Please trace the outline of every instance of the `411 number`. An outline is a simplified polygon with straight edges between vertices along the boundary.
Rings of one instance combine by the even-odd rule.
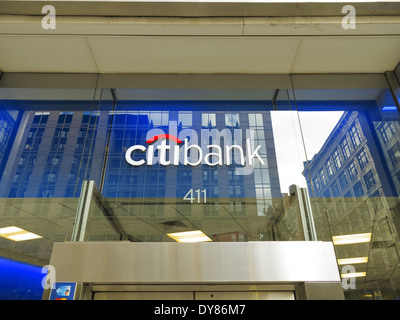
[[[207,200],[206,189],[201,190],[199,189],[196,190],[190,189],[187,193],[183,199],[183,200],[190,201],[192,204],[197,198],[197,203],[208,203],[206,202]],[[203,201],[200,200],[204,199],[203,200]]]

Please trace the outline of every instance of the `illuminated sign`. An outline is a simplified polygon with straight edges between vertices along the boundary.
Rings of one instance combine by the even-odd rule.
[[[160,129],[151,129],[147,134],[146,145],[135,145],[128,148],[125,154],[125,158],[128,163],[133,166],[141,166],[145,164],[149,166],[158,163],[163,166],[167,166],[172,165],[177,166],[180,164],[192,166],[203,164],[210,166],[218,166],[235,164],[241,166],[235,170],[235,174],[240,175],[252,174],[255,160],[258,160],[261,165],[266,165],[259,153],[261,146],[253,147],[254,135],[253,130],[249,129],[225,129],[221,130],[215,129],[200,129],[200,137],[196,130],[192,129],[183,129],[177,134],[177,123],[172,121],[169,124],[169,134],[167,134]],[[139,154],[146,155],[135,159],[133,154]],[[223,140],[223,146],[221,146],[221,140]]]

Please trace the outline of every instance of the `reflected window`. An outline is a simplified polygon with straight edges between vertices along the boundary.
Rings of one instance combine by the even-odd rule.
[[[178,127],[181,128],[187,128],[192,127],[193,123],[192,112],[179,112],[178,115]]]
[[[263,117],[261,113],[256,113],[258,114],[249,114],[249,123],[250,127],[262,127],[263,125]]]
[[[383,122],[382,126],[379,129],[383,142],[386,143],[392,138],[395,133],[395,129],[393,123],[390,121],[385,121],[387,122]]]
[[[357,197],[361,197],[364,193],[361,182],[360,181],[356,183],[353,188],[355,196]]]
[[[240,126],[239,115],[238,113],[231,114],[227,113],[226,115],[225,113],[225,125],[228,127],[238,127]]]
[[[340,192],[337,184],[336,181],[334,181],[331,186],[332,193],[333,197],[338,197],[340,194]]]
[[[362,169],[367,165],[369,161],[366,153],[364,149],[362,149],[362,150],[357,156],[361,169]]]
[[[45,176],[45,181],[51,183],[55,183],[57,179],[57,173],[47,173]]]
[[[340,159],[340,154],[338,150],[335,150],[333,154],[333,158],[335,166],[337,170],[341,168],[342,164],[341,157]]]
[[[72,122],[73,112],[61,112],[59,113],[58,124],[68,123],[70,123]]]
[[[322,185],[326,185],[327,182],[324,170],[322,169],[320,172],[320,177],[322,184]]]
[[[320,189],[320,187],[319,182],[317,178],[315,178],[314,181],[314,186],[317,191],[321,190]]]
[[[396,143],[388,152],[389,157],[393,166],[395,166],[399,164],[400,162],[400,142],[396,142]]]
[[[47,123],[48,118],[50,113],[48,112],[36,112],[34,115],[33,122],[31,123],[36,124],[43,124]]]
[[[53,156],[55,157],[49,157],[48,164],[54,166],[56,166],[60,164],[61,160],[61,158],[57,156]]]
[[[369,170],[367,174],[364,176],[364,180],[368,190],[372,188],[376,183],[373,172],[371,171],[373,170]]]
[[[150,114],[150,128],[165,126],[169,125],[168,124],[168,120],[169,116],[168,111],[152,111]]]
[[[8,123],[6,121],[0,120],[0,143],[4,143],[6,141],[10,131],[10,127]]]
[[[214,113],[202,113],[201,115],[202,123],[202,127],[205,128],[211,128],[216,127],[216,114]]]
[[[16,173],[13,178],[12,181],[13,184],[15,184],[19,183],[21,175],[20,173]]]
[[[344,138],[341,143],[342,144],[340,144],[343,155],[345,159],[349,158],[349,157],[351,153],[349,145],[347,138]]]
[[[34,138],[35,134],[37,130],[36,128],[34,129],[30,129],[28,133],[28,138]]]
[[[53,146],[52,150],[58,151],[59,150],[64,150],[65,148],[65,143],[61,142],[57,142],[53,144]]]
[[[354,146],[355,147],[359,146],[361,142],[360,134],[359,130],[356,125],[355,123],[351,128],[349,132],[352,142]]]
[[[84,112],[83,115],[82,120],[82,124],[88,124],[86,123],[93,124],[91,125],[97,124],[98,119],[100,115],[100,112],[98,111],[95,111],[91,112]],[[70,123],[72,119],[72,114],[71,116],[70,113],[67,117],[66,123]],[[71,117],[69,120],[68,116],[70,116]]]
[[[355,163],[354,161],[351,161],[348,167],[348,172],[351,179],[353,179],[357,174],[358,173],[356,168]]]
[[[25,164],[25,160],[26,160],[24,156],[21,156],[18,163],[18,166],[23,166]]]
[[[331,161],[329,159],[326,164],[326,166],[327,172],[329,177],[333,175],[334,174]]]
[[[68,136],[69,129],[68,128],[64,128],[62,129],[56,129],[55,132],[54,137],[59,138],[67,138]]]
[[[75,173],[74,172],[70,172],[68,175],[68,182],[73,182],[75,179]]]
[[[54,192],[54,189],[52,188],[42,188],[40,191],[38,196],[41,197],[45,198],[50,197],[52,197]]]
[[[348,185],[348,181],[345,173],[343,171],[339,176],[339,182],[342,190],[344,190]]]
[[[9,193],[8,196],[8,197],[13,198],[15,198],[17,194],[17,189],[13,188],[11,188]],[[7,213],[3,214],[4,215]]]

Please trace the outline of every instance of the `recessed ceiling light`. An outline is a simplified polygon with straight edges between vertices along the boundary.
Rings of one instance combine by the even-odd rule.
[[[332,238],[334,245],[352,244],[357,243],[361,243],[370,242],[371,240],[371,233],[365,233],[361,234],[354,234],[337,236],[333,236]]]
[[[18,227],[12,226],[10,227],[0,228],[0,236],[10,240],[17,241],[33,240],[34,239],[42,238],[42,236],[33,233],[20,228]]]
[[[174,233],[170,233],[166,235],[178,242],[203,242],[212,241],[209,237],[199,230],[196,230],[192,231]]]
[[[368,261],[368,257],[357,257],[355,258],[350,258],[342,259],[338,259],[338,264],[341,265],[350,265],[354,264],[367,263]]]
[[[15,241],[20,241],[31,240],[35,239],[42,238],[42,237],[36,234],[29,232],[24,232],[26,233],[15,234],[7,236],[6,238]]]
[[[2,236],[8,234],[20,232],[25,230],[22,229],[14,226],[10,226],[12,227],[8,227],[0,228],[0,236]]]
[[[356,272],[354,273],[347,273],[341,274],[341,277],[344,278],[362,277],[364,277],[366,276],[366,272]]]

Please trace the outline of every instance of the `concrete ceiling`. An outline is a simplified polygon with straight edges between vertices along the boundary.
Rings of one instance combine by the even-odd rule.
[[[23,14],[32,11],[32,4],[43,3],[39,1],[30,1],[30,6],[22,6],[12,14],[0,14],[0,70],[7,72],[109,73],[238,73],[261,74],[318,73],[380,73],[393,70],[400,61],[400,15],[366,15],[357,17],[356,29],[343,30],[341,23],[344,15],[329,16],[294,16],[268,17],[188,17],[80,16],[56,16],[56,30],[42,28],[41,24],[43,15]],[[399,3],[392,3],[393,12],[397,12]],[[63,11],[69,7],[61,0]],[[294,4],[289,3],[287,9]]]
[[[0,10],[1,14],[24,15],[41,15],[41,8],[48,4],[56,6],[58,16],[119,16],[124,17],[128,16],[143,17],[223,17],[277,17],[336,16],[340,14],[344,5],[355,5],[357,9],[357,14],[363,16],[396,15],[400,14],[399,0],[350,0],[346,1],[340,0],[0,0]]]

